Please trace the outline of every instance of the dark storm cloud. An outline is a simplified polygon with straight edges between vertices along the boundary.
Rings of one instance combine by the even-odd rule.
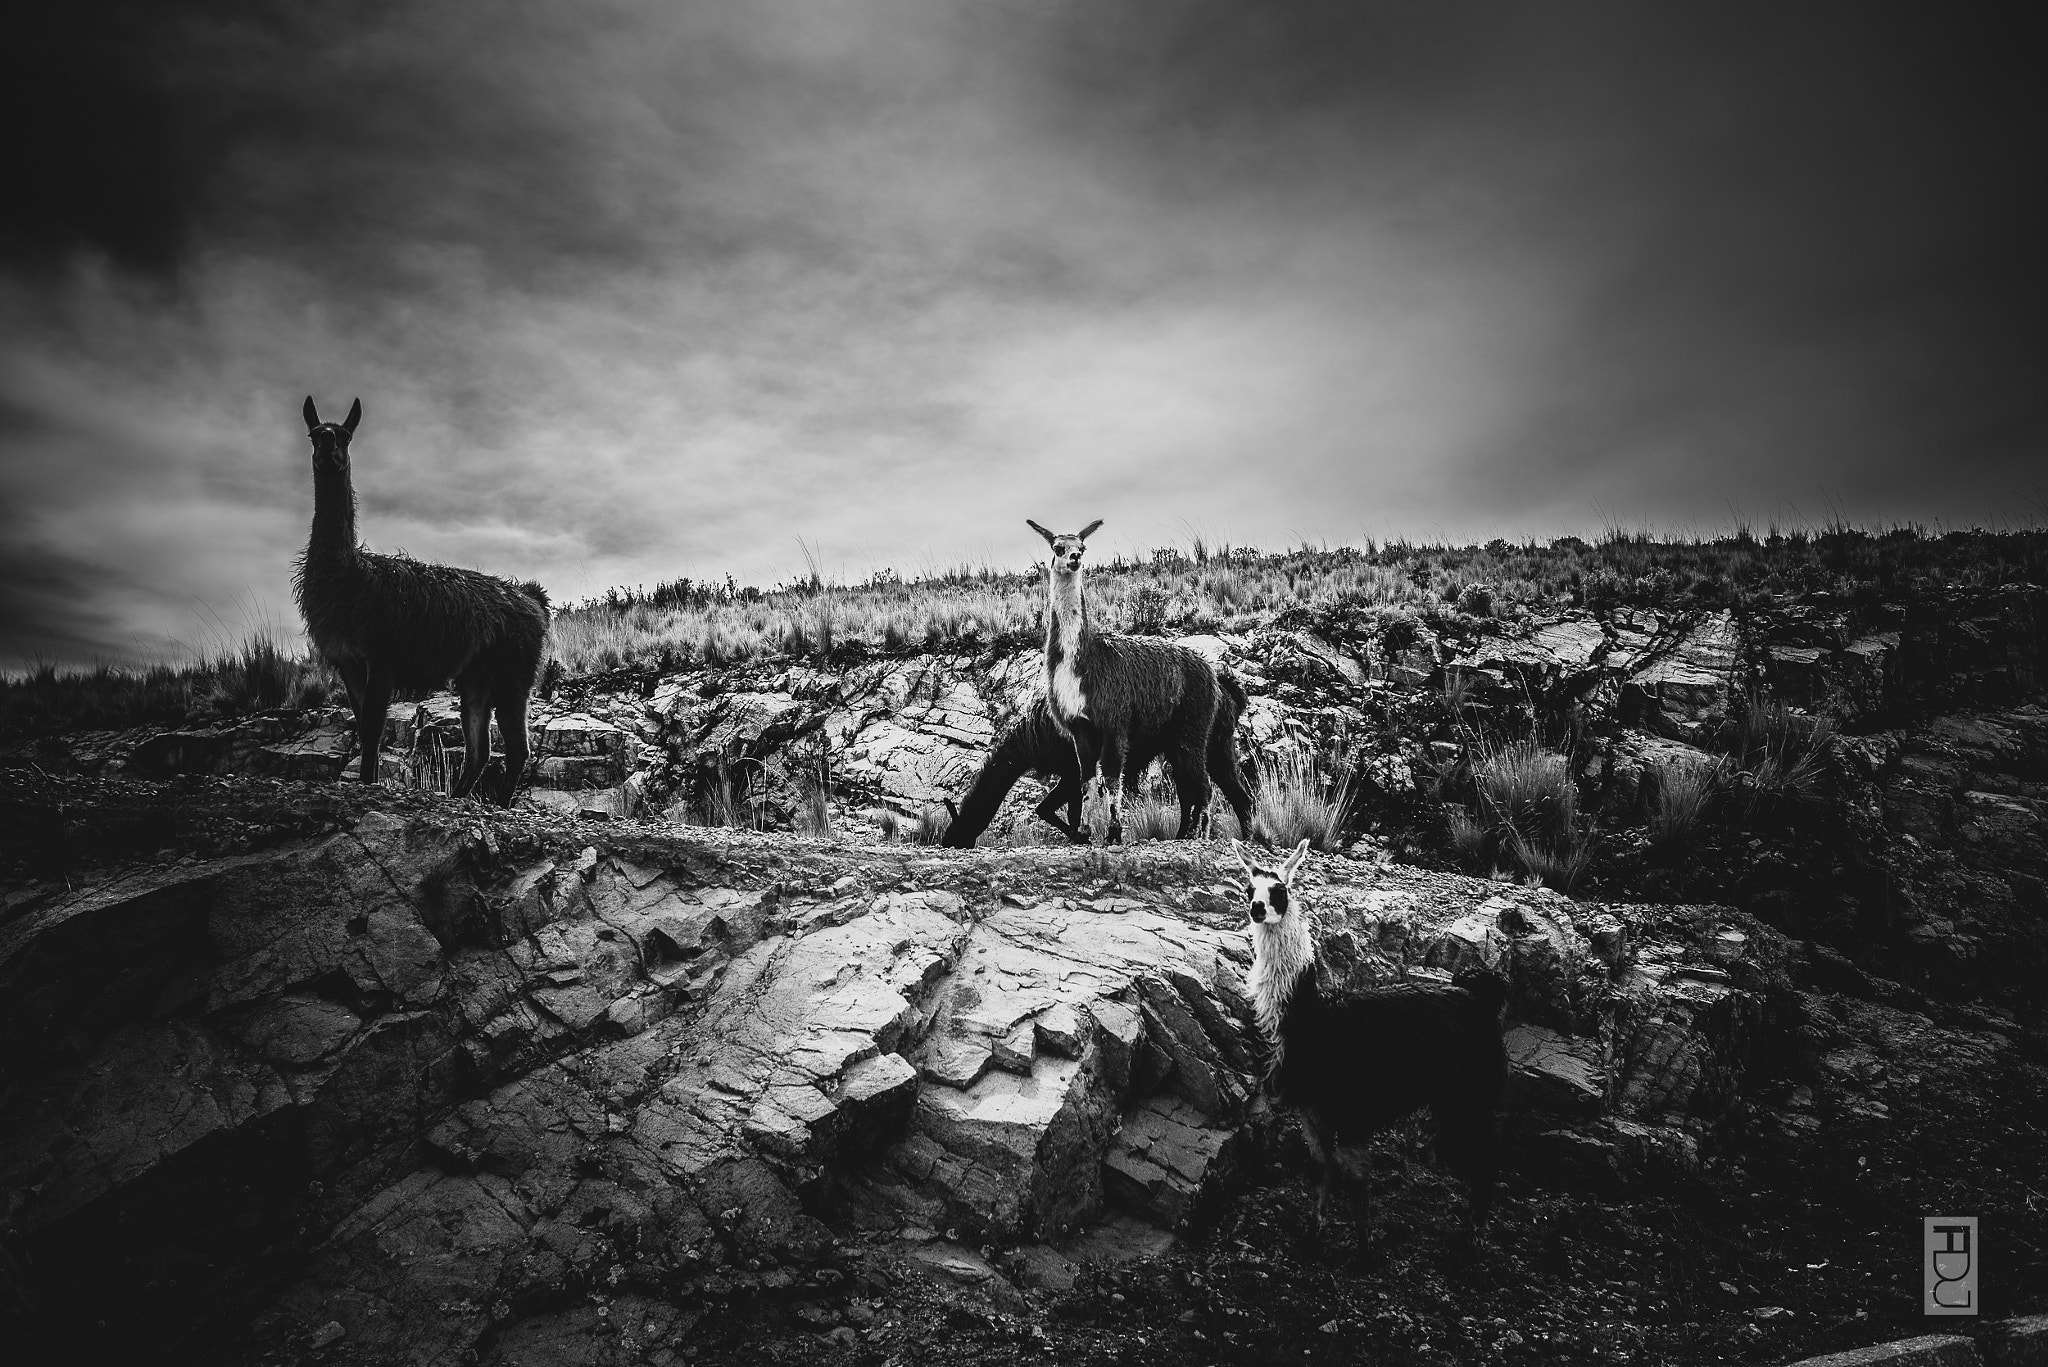
[[[311,508],[299,400],[366,404],[355,460],[367,542],[544,579],[563,598],[685,573],[771,581],[799,568],[798,536],[849,571],[1034,554],[1019,521],[1108,519],[1112,548],[1146,548],[1193,528],[1268,544],[1293,536],[1557,534],[1612,516],[1696,526],[1828,497],[1863,518],[1993,517],[2029,484],[2048,422],[2031,376],[2048,340],[2038,22],[2028,11],[1954,15],[1927,7],[1134,3],[591,4],[92,4],[37,16],[8,91],[29,137],[0,231],[0,481],[11,537],[59,577],[6,611],[109,647],[184,637],[196,607],[291,618],[285,584]]]
[[[170,267],[184,247],[190,208],[197,187],[180,145],[177,106],[155,68],[173,12],[170,8],[115,0],[83,0],[74,4],[31,7],[11,17],[0,63],[0,114],[8,131],[7,176],[9,209],[0,218],[0,254],[14,264],[48,265],[80,247],[102,251],[129,266],[160,271]]]

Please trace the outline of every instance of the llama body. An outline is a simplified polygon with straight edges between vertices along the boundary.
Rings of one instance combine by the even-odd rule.
[[[311,535],[295,579],[295,591],[313,647],[341,674],[356,718],[363,782],[375,783],[384,724],[393,690],[429,691],[455,683],[462,700],[465,760],[454,794],[465,796],[475,787],[489,759],[489,725],[494,711],[505,746],[506,772],[491,797],[505,806],[526,763],[526,705],[543,653],[549,618],[547,595],[537,583],[518,584],[480,572],[367,552],[358,545],[348,445],[361,415],[359,400],[342,424],[322,424],[310,396],[303,410],[314,449],[315,507]]]
[[[1016,781],[1028,772],[1056,784],[1035,809],[1037,815],[1074,840],[1084,842],[1089,838],[1080,825],[1084,788],[1083,772],[1092,764],[1087,742],[1063,731],[1053,719],[1050,702],[1039,699],[1001,739],[957,807],[949,800],[953,818],[943,843],[954,848],[969,848],[986,831]],[[1212,717],[1210,737],[1204,760],[1207,777],[1224,793],[1244,830],[1249,830],[1252,802],[1239,770],[1235,739],[1236,722],[1247,700],[1239,683],[1226,673],[1217,674],[1222,691]],[[1165,732],[1148,732],[1134,736],[1128,773],[1134,777],[1167,751]],[[1173,777],[1185,810],[1192,786],[1178,770]],[[1063,806],[1069,813],[1064,819],[1057,814]]]
[[[1090,619],[1080,566],[1086,538],[1102,525],[1098,519],[1076,534],[1057,535],[1026,519],[1051,547],[1045,655],[1047,709],[1056,727],[1072,738],[1083,784],[1099,770],[1108,791],[1111,842],[1122,840],[1122,797],[1132,775],[1143,767],[1135,761],[1135,739],[1154,735],[1173,768],[1184,814],[1178,836],[1188,838],[1210,797],[1206,756],[1222,688],[1208,660],[1193,650],[1156,639],[1123,636],[1097,631]]]
[[[1269,1080],[1278,1098],[1304,1111],[1325,1176],[1316,1219],[1336,1178],[1335,1150],[1340,1144],[1355,1143],[1418,1110],[1428,1109],[1440,1124],[1437,1149],[1446,1167],[1469,1187],[1468,1228],[1475,1233],[1490,1207],[1497,1164],[1497,1114],[1507,1072],[1500,1020],[1505,988],[1492,974],[1476,975],[1467,986],[1415,981],[1362,991],[1328,991],[1319,981],[1309,914],[1293,894],[1292,882],[1308,848],[1305,840],[1279,869],[1246,864],[1254,963],[1248,981],[1259,1027],[1272,1052]],[[1364,1187],[1360,1183],[1361,1246],[1368,1217]]]

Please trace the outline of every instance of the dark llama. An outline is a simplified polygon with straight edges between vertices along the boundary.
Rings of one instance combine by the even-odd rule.
[[[1497,1117],[1507,1073],[1501,1018],[1506,986],[1495,973],[1474,972],[1453,983],[1414,981],[1354,991],[1328,989],[1320,982],[1309,910],[1293,886],[1310,844],[1304,839],[1278,867],[1247,862],[1241,847],[1233,847],[1246,878],[1253,962],[1248,984],[1261,1034],[1271,1050],[1268,1079],[1279,1099],[1303,1111],[1323,1177],[1314,1219],[1320,1229],[1326,1199],[1337,1181],[1337,1146],[1364,1142],[1375,1132],[1419,1110],[1429,1109],[1438,1122],[1437,1155],[1469,1189],[1466,1235],[1474,1241],[1490,1210],[1497,1168]],[[1369,1195],[1362,1177],[1355,1186],[1360,1255],[1364,1253],[1370,1220]]]
[[[548,596],[537,582],[516,583],[481,572],[366,551],[359,545],[348,447],[362,413],[357,399],[342,424],[321,423],[310,395],[303,410],[313,448],[315,507],[310,538],[295,577],[295,591],[312,645],[342,676],[355,717],[363,783],[376,783],[383,730],[393,690],[424,692],[445,688],[452,679],[461,698],[465,763],[452,793],[461,798],[476,788],[490,759],[489,722],[494,711],[505,748],[504,768],[481,794],[503,807],[509,804],[528,757],[526,709],[539,670],[549,623]]]
[[[1077,843],[1088,843],[1090,834],[1081,825],[1085,767],[1092,769],[1094,760],[1087,741],[1061,733],[1044,700],[1039,698],[997,744],[957,807],[951,798],[945,801],[952,820],[941,843],[953,848],[969,848],[987,830],[1015,782],[1028,773],[1055,784],[1035,809],[1037,815]],[[1238,820],[1241,833],[1250,833],[1252,801],[1241,771],[1236,747],[1235,726],[1248,700],[1238,680],[1221,669],[1216,673],[1221,690],[1213,720],[1206,755],[1206,774],[1224,794]],[[1129,774],[1133,779],[1167,750],[1168,733],[1146,732],[1133,736]],[[1177,771],[1173,776],[1187,825],[1190,786]]]

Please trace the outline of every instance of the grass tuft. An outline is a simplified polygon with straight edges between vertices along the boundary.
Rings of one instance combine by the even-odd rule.
[[[1480,744],[1472,762],[1472,775],[1482,809],[1494,827],[1517,832],[1529,840],[1555,842],[1566,839],[1576,826],[1578,794],[1567,757],[1526,739],[1495,748]]]
[[[1452,816],[1453,845],[1481,866],[1506,858],[1527,878],[1566,892],[1588,868],[1594,847],[1590,825],[1579,820],[1577,788],[1568,757],[1527,739],[1497,746],[1475,741],[1470,769],[1480,815]]]
[[[1756,700],[1738,718],[1731,747],[1733,761],[1752,793],[1751,814],[1783,814],[1812,804],[1822,797],[1828,775],[1827,757],[1835,731],[1830,719],[1805,715],[1773,700]]]
[[[1291,848],[1306,838],[1316,850],[1337,850],[1355,793],[1355,776],[1349,766],[1340,762],[1324,771],[1302,753],[1290,750],[1259,761],[1251,833],[1278,848]]]
[[[1672,862],[1682,858],[1690,849],[1712,803],[1726,781],[1726,765],[1718,759],[1676,760],[1659,768],[1649,799],[1648,823],[1650,851],[1654,857]]]

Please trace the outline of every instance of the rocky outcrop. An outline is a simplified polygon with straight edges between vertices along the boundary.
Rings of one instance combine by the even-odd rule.
[[[1986,1325],[1974,1339],[1960,1334],[1927,1335],[1799,1360],[1790,1367],[2031,1367],[2048,1362],[2048,1314],[2007,1319]]]
[[[1125,853],[929,852],[734,833],[665,833],[424,801],[408,814],[358,813],[330,834],[259,853],[117,869],[87,886],[17,889],[0,924],[0,1034],[9,1040],[0,1149],[7,1224],[53,1314],[88,1293],[110,1339],[184,1324],[213,1303],[261,1306],[261,1333],[303,1343],[332,1327],[345,1359],[437,1362],[546,1331],[587,1290],[655,1297],[664,1307],[789,1290],[832,1271],[835,1230],[948,1228],[1020,1250],[1018,1267],[1060,1264],[1042,1245],[1082,1237],[1109,1216],[1169,1232],[1199,1213],[1253,1163],[1268,1121],[1243,983],[1248,950],[1218,849],[1168,844]],[[1650,1179],[1695,1160],[1737,1097],[1758,1018],[1784,991],[1782,941],[1735,913],[1586,907],[1553,894],[1341,858],[1317,858],[1306,874],[1333,972],[1360,981],[1490,964],[1510,981],[1516,1123],[1576,1163],[1618,1180]]]

